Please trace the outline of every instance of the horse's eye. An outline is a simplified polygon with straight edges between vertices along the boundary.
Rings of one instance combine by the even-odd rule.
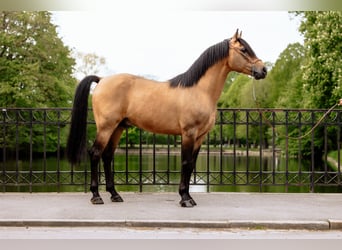
[[[247,49],[246,48],[242,48],[240,51],[244,54],[248,53],[247,52]]]

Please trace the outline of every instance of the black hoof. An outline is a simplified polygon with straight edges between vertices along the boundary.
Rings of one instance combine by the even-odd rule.
[[[196,202],[192,199],[188,199],[190,200],[181,200],[180,203],[181,207],[193,207],[197,205]]]
[[[111,201],[114,202],[123,202],[123,200],[121,196],[117,194],[118,195],[115,195],[111,196]]]
[[[96,196],[95,198],[95,196],[91,198],[91,203],[95,205],[97,205],[104,204],[104,203],[101,197],[100,196]]]

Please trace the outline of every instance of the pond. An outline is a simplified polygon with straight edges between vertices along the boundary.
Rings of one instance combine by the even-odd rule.
[[[310,182],[312,178],[322,178],[314,176],[322,172],[317,171],[313,175],[310,170],[310,163],[302,160],[294,159],[286,159],[280,156],[273,157],[269,156],[252,156],[225,154],[212,153],[208,154],[204,152],[199,155],[196,169],[192,177],[191,192],[310,192]],[[5,192],[89,192],[90,170],[88,162],[84,162],[80,166],[72,168],[66,160],[57,160],[54,156],[44,159],[22,160],[17,162],[12,160],[0,163],[2,170],[0,188]],[[134,152],[129,154],[121,153],[115,155],[114,169],[115,173],[114,179],[118,191],[169,192],[177,192],[180,178],[180,155],[176,153],[166,154],[140,154]],[[341,187],[326,187],[322,186],[315,187],[315,192],[342,192]],[[103,171],[101,167],[101,191],[105,191]]]

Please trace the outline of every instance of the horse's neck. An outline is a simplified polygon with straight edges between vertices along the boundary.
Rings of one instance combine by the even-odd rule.
[[[218,63],[217,63],[208,69],[204,76],[203,76],[199,82],[198,87],[206,92],[211,99],[213,104],[215,107],[221,94],[223,90],[228,73],[232,70],[226,66],[223,62],[223,61]]]

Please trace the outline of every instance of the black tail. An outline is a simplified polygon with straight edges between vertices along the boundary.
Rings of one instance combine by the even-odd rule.
[[[87,122],[88,104],[88,100],[91,84],[94,82],[98,83],[101,80],[98,76],[91,75],[84,78],[79,84],[76,90],[73,105],[71,120],[70,130],[68,139],[67,144],[67,150],[66,148],[67,157],[70,163],[75,164],[79,163],[86,152],[86,140],[87,136],[86,134]]]

